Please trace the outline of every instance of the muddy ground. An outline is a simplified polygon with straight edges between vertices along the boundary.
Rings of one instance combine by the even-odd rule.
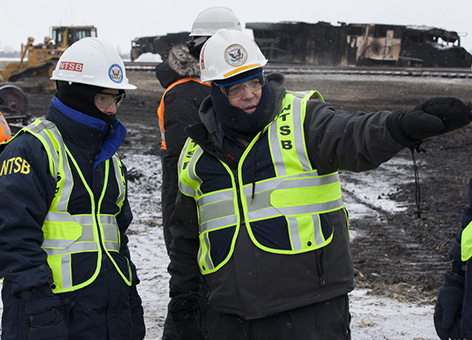
[[[390,199],[411,203],[407,211],[397,214],[383,213],[379,219],[355,221],[350,228],[362,231],[363,237],[357,237],[352,243],[352,251],[355,264],[357,286],[369,288],[375,293],[410,301],[434,303],[437,293],[443,282],[445,272],[450,266],[447,254],[458,229],[462,209],[467,203],[468,180],[472,174],[472,126],[426,141],[423,146],[427,153],[416,154],[416,158],[420,162],[419,175],[428,171],[429,177],[422,181],[420,185],[422,217],[415,215],[415,192],[413,166],[410,172],[397,174],[401,183]],[[342,75],[313,75],[309,76],[288,76],[288,88],[292,90],[318,89],[326,100],[332,103],[335,107],[350,111],[406,110],[433,96],[456,96],[465,101],[472,101],[472,79],[426,78]],[[119,119],[128,127],[128,136],[120,152],[139,152],[158,155],[158,129],[156,111],[163,91],[152,72],[129,71],[130,82],[138,86],[138,91],[129,91],[119,113]],[[35,116],[43,115],[53,94],[37,92],[27,88],[29,113]],[[411,158],[408,151],[404,151],[402,156]]]

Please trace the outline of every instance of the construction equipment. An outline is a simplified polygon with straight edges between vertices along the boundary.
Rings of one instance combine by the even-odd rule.
[[[46,36],[42,44],[33,45],[34,37],[29,37],[26,44],[21,46],[21,58],[19,62],[14,62],[7,65],[6,69],[0,70],[0,80],[14,82],[27,77],[40,77],[49,79],[61,54],[71,45],[75,42],[85,37],[97,37],[97,29],[93,26],[52,26],[50,36]]]
[[[0,86],[0,111],[4,116],[10,126],[12,133],[16,133],[20,129],[28,124],[31,118],[31,115],[27,113],[28,100],[26,94],[19,87],[10,84],[6,85]]]

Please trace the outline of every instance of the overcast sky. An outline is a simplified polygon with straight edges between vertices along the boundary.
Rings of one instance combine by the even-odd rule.
[[[426,25],[458,32],[461,36],[461,45],[472,53],[472,0],[395,0],[391,1],[367,0],[296,0],[292,1],[262,0],[243,0],[238,2],[205,0],[50,0],[46,2],[35,0],[0,0],[0,11],[2,15],[0,22],[0,49],[9,50],[20,50],[21,44],[26,42],[29,36],[35,37],[35,43],[40,43],[48,35],[50,26],[71,25],[93,25],[97,27],[98,36],[112,42],[122,54],[128,54],[131,48],[131,42],[135,37],[162,35],[184,31],[190,31],[193,20],[204,9],[214,6],[229,6],[239,18],[243,26],[248,22],[265,22],[298,21],[312,23],[322,21],[336,24],[340,21],[347,23],[374,23],[404,25]]]

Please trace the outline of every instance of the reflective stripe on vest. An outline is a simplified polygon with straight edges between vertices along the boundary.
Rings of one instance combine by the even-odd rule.
[[[175,82],[168,86],[161,98],[160,104],[157,111],[160,131],[161,139],[161,149],[166,150],[165,132],[164,123],[165,106],[164,102],[164,98],[167,92],[175,86],[179,84],[191,81],[193,81],[209,87],[211,87],[212,86],[208,83],[204,83],[202,82],[198,79],[194,78],[184,78]]]
[[[317,91],[302,93],[287,93],[284,99],[282,110],[277,119],[266,128],[276,177],[257,181],[253,190],[252,182],[243,186],[242,177],[243,162],[258,138],[256,136],[244,153],[238,165],[238,185],[233,187],[204,194],[200,191],[201,180],[196,173],[196,167],[203,150],[191,140],[187,140],[179,161],[179,177],[180,187],[183,193],[194,198],[198,207],[200,232],[200,247],[198,257],[201,273],[206,274],[214,272],[223,266],[229,260],[239,230],[240,218],[237,195],[240,191],[240,195],[246,227],[254,244],[265,251],[281,254],[295,254],[314,250],[325,246],[331,242],[332,234],[326,240],[321,230],[320,215],[344,208],[338,172],[320,176],[311,166],[305,145],[304,123],[306,103],[315,93],[322,99]],[[254,229],[257,221],[274,219],[285,216],[292,249],[279,249],[262,245],[254,234]],[[232,238],[231,247],[225,260],[215,264],[211,257],[211,233],[230,227],[234,227]],[[235,179],[227,165],[221,162],[234,183]],[[238,192],[237,187],[241,188]]]
[[[130,286],[132,278],[131,269],[128,265],[128,273],[123,273],[109,252],[118,252],[120,247],[119,230],[115,215],[107,214],[100,214],[100,205],[106,192],[110,167],[110,160],[105,161],[105,181],[100,198],[96,207],[93,193],[89,187],[79,167],[65,145],[59,132],[53,123],[43,119],[37,119],[36,121],[24,129],[37,137],[43,144],[48,154],[50,163],[50,170],[57,180],[57,191],[43,225],[44,241],[42,245],[43,250],[48,254],[48,263],[53,272],[54,284],[52,292],[56,293],[76,290],[93,282],[100,270],[102,253],[105,252],[125,282]],[[72,215],[66,211],[73,186],[73,180],[71,168],[68,159],[72,162],[90,197],[92,210],[92,214],[84,214]],[[71,254],[93,252],[97,253],[97,264],[93,276],[84,282],[73,284],[71,269]],[[112,159],[116,181],[119,192],[116,203],[121,210],[125,197],[125,180],[121,167],[121,163],[117,155],[113,155]]]
[[[470,222],[467,226],[462,232],[461,239],[461,260],[465,262],[469,260],[472,256],[472,222]]]
[[[189,178],[194,183],[190,186],[186,185],[179,180],[179,188],[185,195],[194,197],[198,195],[193,188],[199,188],[202,183],[200,179],[196,176],[194,167],[198,159],[203,152],[201,148],[188,138],[187,139],[182,150],[187,150],[180,153],[178,170],[179,178],[182,171],[186,171]]]

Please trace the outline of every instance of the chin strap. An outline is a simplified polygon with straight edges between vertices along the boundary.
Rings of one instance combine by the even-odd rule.
[[[418,168],[415,156],[415,149],[417,153],[421,153],[422,152],[426,153],[426,150],[421,147],[421,143],[413,147],[410,148],[412,156],[414,170],[415,180],[415,192],[416,210],[413,212],[418,216],[416,217],[421,218],[421,214],[422,212],[421,207],[421,203],[420,186],[419,179]]]

